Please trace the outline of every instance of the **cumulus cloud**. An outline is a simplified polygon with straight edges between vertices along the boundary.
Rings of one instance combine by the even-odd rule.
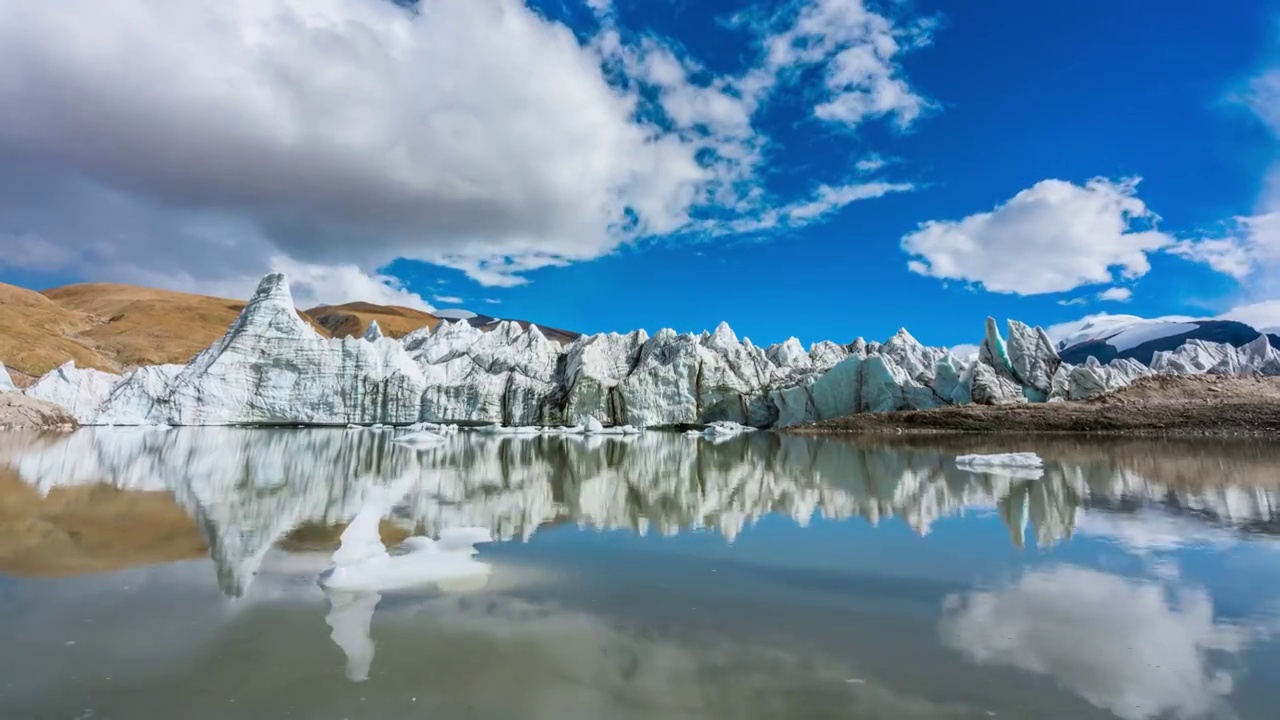
[[[1272,157],[1272,164],[1262,182],[1263,189],[1255,201],[1252,215],[1234,217],[1218,232],[1178,242],[1169,251],[1185,259],[1202,263],[1241,282],[1247,297],[1254,300],[1271,298],[1280,292],[1280,146],[1274,142],[1280,138],[1280,68],[1267,68],[1245,82],[1241,88],[1231,94],[1230,99],[1245,107],[1272,132],[1272,146],[1266,150]]]
[[[1068,291],[1082,286],[1140,277],[1150,270],[1148,254],[1171,245],[1173,238],[1153,228],[1156,217],[1136,195],[1137,179],[1118,181],[1098,178],[1081,185],[1059,180],[1043,180],[988,212],[974,214],[960,220],[928,221],[902,239],[902,248],[913,257],[907,266],[914,272],[928,276],[980,284],[989,291],[1025,295]]]
[[[1098,299],[1103,301],[1126,302],[1132,298],[1132,290],[1124,287],[1112,287],[1103,291],[1098,294]]]
[[[1229,672],[1213,664],[1219,653],[1240,654],[1251,636],[1245,629],[1215,622],[1211,598],[1203,590],[1187,588],[1176,589],[1075,566],[1060,566],[1028,572],[1008,588],[949,596],[939,628],[943,640],[976,664],[1012,667],[1054,678],[1065,688],[1126,720],[1146,720],[1159,717],[1198,717],[1224,710],[1234,682]]]
[[[81,275],[127,280],[130,273],[189,278],[195,283],[226,283],[270,269],[278,258],[347,277],[352,267],[368,276],[356,284],[383,294],[379,268],[400,257],[459,269],[485,285],[518,285],[528,271],[595,258],[642,238],[713,227],[723,233],[773,214],[793,224],[818,220],[847,203],[906,187],[903,183],[827,183],[810,198],[774,200],[764,192],[760,175],[767,139],[754,124],[756,109],[814,67],[826,78],[813,115],[849,127],[880,117],[907,126],[929,105],[907,85],[897,62],[902,53],[928,42],[926,26],[901,27],[855,0],[812,0],[759,26],[759,60],[740,76],[717,77],[656,38],[635,38],[614,26],[608,2],[590,0],[602,17],[600,35],[586,41],[517,0],[435,0],[407,8],[382,0],[68,0],[13,0],[0,7],[0,233],[31,239],[8,262],[62,266]]]
[[[1218,319],[1233,320],[1247,324],[1257,329],[1274,332],[1280,328],[1280,300],[1268,300],[1235,307],[1219,315]]]
[[[1221,236],[1179,241],[1169,248],[1170,252],[1182,258],[1206,264],[1215,270],[1239,280],[1246,280],[1259,271],[1280,268],[1280,212],[1270,212],[1255,216],[1234,218]]]

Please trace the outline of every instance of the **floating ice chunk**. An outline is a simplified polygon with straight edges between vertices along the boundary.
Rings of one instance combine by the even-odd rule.
[[[328,590],[355,592],[371,592],[434,584],[453,590],[481,586],[486,582],[491,567],[473,559],[475,543],[491,541],[491,532],[486,528],[457,528],[443,533],[439,542],[425,537],[408,538],[403,545],[405,552],[390,556],[380,538],[379,524],[393,505],[390,495],[380,488],[372,488],[367,492],[360,510],[342,535],[340,548],[333,554],[333,564],[319,578],[320,584]]]
[[[957,465],[975,468],[1040,468],[1044,465],[1042,460],[1035,452],[1016,452],[1014,453],[992,454],[973,454],[958,456],[956,460]]]
[[[687,437],[701,437],[703,434],[703,432],[696,429],[692,429],[685,432],[684,435]]]
[[[534,435],[541,433],[541,428],[534,426],[516,426],[488,425],[480,428],[479,432],[484,434],[503,435]]]
[[[598,434],[603,433],[605,429],[602,423],[596,417],[588,417],[584,423],[583,427],[586,434]]]
[[[547,434],[562,435],[584,435],[586,432],[585,426],[581,425],[574,425],[576,426],[554,427],[548,427],[543,429]]]
[[[422,447],[435,446],[446,443],[447,439],[445,436],[431,432],[425,431],[421,431],[395,437],[391,441],[400,444]]]
[[[755,428],[750,427],[731,421],[720,421],[711,423],[703,432],[709,437],[722,436],[732,436],[747,432],[755,431]]]
[[[356,424],[349,424],[345,427],[350,430],[363,430],[364,428],[363,426]]]
[[[413,432],[428,432],[440,435],[445,435],[457,433],[459,429],[458,425],[448,424],[443,424],[428,422],[419,422],[407,426],[403,429]]]

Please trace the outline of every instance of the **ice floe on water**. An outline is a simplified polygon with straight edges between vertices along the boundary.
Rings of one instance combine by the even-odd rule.
[[[1043,468],[1043,461],[1035,452],[1014,452],[1012,453],[986,454],[972,454],[957,456],[956,461],[957,465],[978,468],[988,468],[992,467],[1005,468]]]
[[[410,446],[423,447],[428,447],[437,446],[445,443],[449,440],[446,436],[428,431],[419,431],[393,437],[392,442]]]
[[[389,514],[394,504],[392,494],[382,487],[372,487],[367,490],[361,507],[342,535],[340,548],[334,553],[331,567],[321,574],[318,582],[327,590],[354,592],[374,592],[432,585],[462,586],[483,585],[490,571],[490,566],[474,559],[476,544],[493,540],[488,528],[460,527],[442,531],[439,540],[423,537],[409,537],[395,554],[390,554],[380,538],[379,527],[382,519]]]

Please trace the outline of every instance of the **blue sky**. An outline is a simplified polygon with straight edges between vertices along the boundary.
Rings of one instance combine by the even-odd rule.
[[[424,0],[414,12],[377,0],[234,0],[221,6],[136,0],[75,1],[68,6],[13,0],[0,4],[0,98],[0,167],[0,245],[0,281],[40,287],[81,280],[116,280],[228,295],[247,294],[255,277],[273,268],[290,272],[300,303],[361,299],[468,308],[587,332],[665,327],[696,332],[724,320],[755,341],[886,338],[903,325],[929,344],[974,343],[988,314],[1051,326],[1095,313],[1239,317],[1259,325],[1280,325],[1280,246],[1276,128],[1280,126],[1280,6],[1231,0],[1191,13],[1153,2],[872,2],[819,0],[773,3],[605,0]],[[129,57],[130,39],[151,39],[144,58]]]

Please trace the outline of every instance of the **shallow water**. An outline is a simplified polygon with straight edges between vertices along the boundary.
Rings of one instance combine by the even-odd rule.
[[[0,653],[0,717],[7,718],[829,718],[1272,718],[1280,700],[1280,447],[1275,443],[923,438],[858,442],[756,433],[719,442],[656,432],[635,438],[505,438],[466,434],[424,451],[392,443],[390,433],[351,430],[101,429],[49,435],[0,434]],[[492,569],[487,581],[391,592],[327,593],[316,582],[366,490],[377,485],[399,499],[382,528],[387,539],[483,525],[497,538],[476,557]],[[959,453],[1036,451],[1046,460],[1043,473],[961,470],[953,460]]]

